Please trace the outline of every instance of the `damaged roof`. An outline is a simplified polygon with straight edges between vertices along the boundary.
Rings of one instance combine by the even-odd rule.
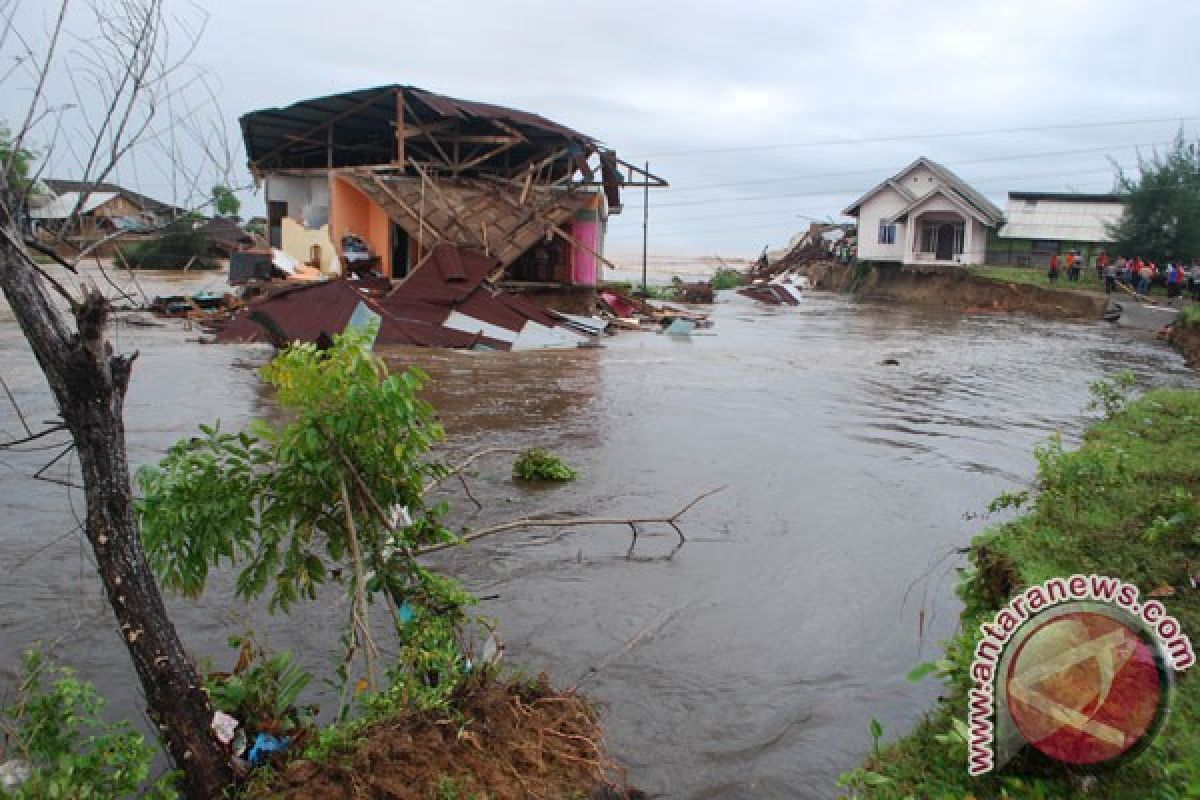
[[[382,298],[371,298],[345,279],[288,288],[256,300],[227,319],[215,321],[209,326],[219,342],[271,342],[280,346],[293,341],[314,342],[343,332],[363,307],[381,320],[375,344],[502,350],[576,346],[583,338],[562,327],[558,321],[530,300],[499,291],[487,281],[499,265],[495,258],[440,242],[405,281]]]
[[[409,85],[391,84],[299,101],[286,107],[262,109],[245,114],[239,120],[251,168],[327,167],[327,136],[314,137],[317,132],[333,130],[335,167],[387,163],[395,156],[397,110],[403,109],[403,124],[419,129],[453,121],[466,127],[509,128],[529,145],[538,140],[555,139],[589,152],[594,148],[595,139],[534,113],[493,104],[450,97]]]

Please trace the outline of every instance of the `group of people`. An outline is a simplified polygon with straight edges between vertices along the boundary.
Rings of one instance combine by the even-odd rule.
[[[1172,261],[1161,267],[1155,262],[1138,257],[1130,258],[1123,255],[1113,260],[1103,250],[1095,257],[1095,267],[1097,278],[1103,280],[1106,293],[1113,293],[1119,280],[1139,294],[1148,295],[1154,285],[1161,281],[1165,285],[1168,299],[1173,300],[1182,296],[1187,292],[1193,301],[1200,302],[1200,263],[1194,258],[1190,265]],[[1061,257],[1057,253],[1051,257],[1048,276],[1051,283],[1056,283],[1064,267],[1069,282],[1078,282],[1087,260],[1076,251],[1070,251]]]

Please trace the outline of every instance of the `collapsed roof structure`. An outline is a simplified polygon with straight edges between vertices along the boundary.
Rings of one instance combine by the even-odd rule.
[[[394,84],[328,96],[246,114],[240,121],[251,173],[265,187],[269,243],[296,260],[330,275],[373,273],[399,283],[381,304],[450,330],[518,346],[517,338],[507,336],[531,323],[548,327],[533,302],[517,304],[525,322],[497,331],[489,318],[515,312],[509,297],[500,299],[499,290],[521,294],[540,305],[564,311],[587,311],[594,302],[603,256],[607,216],[621,212],[621,188],[667,186],[665,181],[626,162],[594,138],[530,112],[444,96],[412,86]],[[486,275],[470,275],[470,297],[452,288],[459,268],[442,268],[448,263],[490,265]],[[532,327],[529,339],[553,341]],[[474,316],[459,310],[473,304]]]
[[[485,103],[460,100],[410,86],[389,85],[297,102],[290,106],[247,113],[240,121],[252,175],[266,186],[271,244],[328,272],[337,272],[343,237],[350,233],[366,241],[383,274],[401,280],[441,241],[496,257],[513,280],[594,287],[603,258],[603,226],[609,214],[620,213],[622,186],[666,186],[666,182],[622,160],[595,139],[533,113]]]

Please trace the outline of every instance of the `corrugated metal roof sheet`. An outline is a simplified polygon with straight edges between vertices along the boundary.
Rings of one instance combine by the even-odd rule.
[[[66,218],[75,212],[81,196],[79,192],[71,191],[62,193],[49,203],[40,207],[31,209],[30,216],[35,219],[61,220]],[[117,192],[92,192],[87,195],[79,209],[79,213],[89,213],[118,196]]]
[[[1108,227],[1120,221],[1125,205],[1118,199],[1096,201],[1091,195],[1077,200],[1062,198],[1028,198],[1012,195],[1009,200],[1006,213],[1007,223],[999,232],[1000,238],[1013,238],[1090,242],[1112,242]]]
[[[529,139],[560,137],[590,150],[596,142],[593,138],[534,113],[493,104],[460,99],[401,84],[390,84],[299,101],[285,107],[261,109],[244,114],[239,120],[248,159],[252,166],[276,166],[274,157],[267,163],[261,163],[268,157],[292,146],[305,144],[296,139],[320,126],[335,122],[338,138],[385,145],[394,142],[398,92],[403,91],[409,108],[405,113],[406,124],[427,124],[446,119],[466,121],[498,121],[516,128]],[[313,166],[324,166],[324,148],[317,148]],[[297,163],[277,166],[304,166]]]

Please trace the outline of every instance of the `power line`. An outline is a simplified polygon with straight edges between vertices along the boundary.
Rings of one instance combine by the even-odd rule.
[[[761,216],[787,213],[791,219],[802,214],[788,208],[787,212],[767,210],[734,214],[721,214],[692,217],[667,219],[655,226],[661,232],[664,228],[668,234],[678,235],[687,231],[698,223],[744,216]],[[988,181],[1019,181],[1049,178],[1075,177],[1094,174],[1108,174],[1110,169],[1047,173],[1028,175],[992,176]],[[812,197],[850,195],[860,194],[868,188],[859,188],[825,192],[803,193],[736,198],[725,201],[710,201],[719,202],[797,197]],[[785,219],[777,223],[751,226],[722,226],[723,231],[735,231],[780,226],[787,223]],[[614,240],[631,238],[629,232],[621,232],[607,238]],[[1165,190],[1175,190],[1181,187],[1160,187]]]
[[[818,197],[840,195],[861,194],[872,187],[859,185],[858,187],[823,191],[793,192],[695,200],[689,200],[667,203],[655,202],[656,209],[697,205],[714,205],[727,203],[800,197]],[[987,181],[1006,180],[1022,180],[1040,178],[1050,178],[1089,175],[1111,172],[1111,168],[1095,169],[1073,172],[1060,172],[1007,176],[988,176]],[[630,205],[625,208],[641,208],[641,205]]]
[[[676,186],[672,185],[666,189],[666,193],[705,191],[718,188],[727,188],[830,177],[883,173],[891,173],[895,168],[894,164],[890,166],[834,172],[802,174],[758,180],[708,184]],[[1101,147],[1000,156],[952,162],[946,165],[954,168],[960,168],[964,166],[1041,158],[1100,153],[1133,148],[1166,146],[1172,142],[1155,142],[1108,145]]]
[[[949,132],[936,132],[850,139],[835,139],[800,142],[768,144],[658,152],[638,155],[637,158],[654,158],[738,152],[746,152],[796,148],[867,144],[919,140],[952,138],[1061,130],[1073,130],[1175,122],[1181,124],[1186,121],[1200,120],[1196,116],[1184,117],[1174,117],[1104,122],[1076,123]]]

